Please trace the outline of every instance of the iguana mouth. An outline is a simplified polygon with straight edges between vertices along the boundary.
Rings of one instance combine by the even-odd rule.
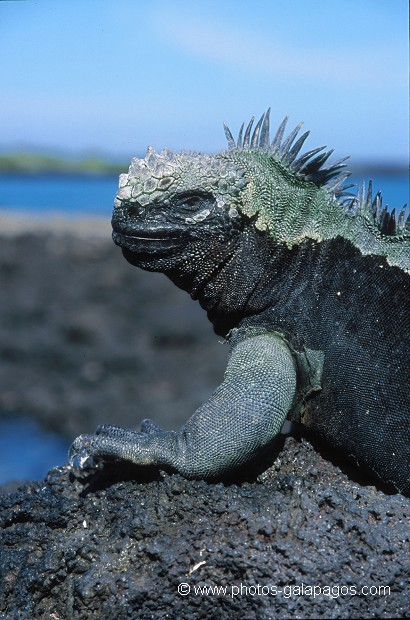
[[[161,236],[155,237],[150,235],[146,235],[129,233],[122,233],[114,231],[112,235],[116,237],[115,238],[145,241],[160,242],[166,240],[175,240],[178,238],[174,236],[173,237],[167,236]]]
[[[158,231],[156,231],[156,236],[150,236],[146,231],[142,235],[140,231],[136,232],[118,232],[114,230],[112,236],[114,243],[123,249],[126,249],[136,255],[165,255],[176,250],[179,251],[181,247],[181,237],[166,235],[162,237],[158,236]]]
[[[124,240],[148,242],[179,241],[185,236],[184,231],[173,228],[171,230],[168,228],[154,228],[134,229],[126,226],[122,226],[114,221],[112,221],[113,237],[114,241],[123,239]]]

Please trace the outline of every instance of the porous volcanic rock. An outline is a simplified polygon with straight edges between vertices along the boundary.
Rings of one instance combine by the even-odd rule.
[[[0,495],[1,552],[0,557],[0,616],[9,619],[55,618],[75,620],[172,619],[265,620],[276,618],[406,618],[410,609],[409,580],[409,529],[410,501],[400,495],[389,495],[371,485],[349,479],[337,466],[322,458],[305,439],[288,438],[277,460],[258,477],[256,465],[244,478],[222,483],[189,481],[177,475],[110,464],[80,474],[67,466],[52,470],[44,482],[29,483],[14,493]]]

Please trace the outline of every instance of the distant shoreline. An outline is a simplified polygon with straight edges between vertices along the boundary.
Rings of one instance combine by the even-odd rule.
[[[129,164],[122,166],[116,166],[111,168],[96,170],[76,169],[41,169],[35,170],[22,167],[18,168],[8,169],[0,166],[0,176],[9,176],[52,177],[79,178],[84,177],[88,178],[115,177],[123,173],[127,173]],[[368,176],[376,174],[390,176],[400,176],[409,175],[409,168],[404,165],[393,164],[366,163],[351,165],[347,164],[347,169],[354,175],[359,175]]]
[[[92,177],[111,176],[123,173],[128,170],[129,160],[119,160],[113,161],[107,158],[96,155],[92,155],[80,157],[58,156],[48,154],[47,153],[23,152],[0,153],[0,176],[20,175],[39,176],[53,176],[76,177],[81,176]],[[409,170],[408,165],[401,161],[374,161],[366,159],[358,160],[352,159],[347,161],[347,167],[353,175],[383,174],[396,176],[408,174]]]
[[[409,176],[409,167],[403,164],[368,162],[358,163],[350,165],[348,160],[347,162],[347,169],[351,172],[353,176],[368,176],[375,175],[398,176]]]
[[[0,177],[35,177],[76,178],[85,178],[90,179],[94,178],[99,179],[105,177],[115,178],[120,174],[128,170],[128,166],[126,169],[122,169],[119,171],[106,171],[108,172],[100,171],[96,172],[86,171],[66,171],[46,170],[36,171],[20,169],[22,170],[0,170]]]
[[[22,152],[0,153],[0,174],[29,174],[36,175],[40,174],[47,175],[97,175],[118,174],[127,169],[129,164],[122,160],[113,161],[97,155],[91,155],[72,158],[64,156],[56,156],[45,153]]]

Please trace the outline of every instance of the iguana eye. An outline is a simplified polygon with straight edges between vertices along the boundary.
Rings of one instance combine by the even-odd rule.
[[[175,202],[179,207],[183,207],[191,209],[202,209],[205,207],[209,206],[209,202],[214,202],[214,199],[212,195],[207,193],[182,193],[176,196]]]
[[[192,196],[184,200],[184,204],[190,207],[193,207],[198,206],[199,203],[203,201],[202,200],[201,197],[197,196]]]

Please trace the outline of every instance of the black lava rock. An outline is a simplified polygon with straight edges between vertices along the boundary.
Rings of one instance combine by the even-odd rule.
[[[216,483],[186,480],[176,475],[113,464],[79,473],[66,466],[51,471],[44,482],[29,483],[14,493],[0,495],[1,552],[0,557],[0,613],[6,618],[42,618],[120,620],[128,618],[155,619],[194,619],[349,618],[407,618],[410,609],[409,576],[410,501],[400,495],[388,495],[372,486],[350,480],[337,466],[322,458],[306,440],[287,439],[278,459],[260,476],[249,469],[246,479]]]

